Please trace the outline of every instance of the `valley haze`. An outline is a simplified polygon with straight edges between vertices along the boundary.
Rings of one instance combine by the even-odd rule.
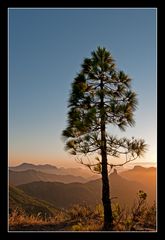
[[[64,200],[65,199],[71,198],[71,204],[72,202],[72,197],[74,200],[73,192],[80,191],[84,192],[84,187],[88,186],[92,186],[92,191],[99,194],[101,193],[101,174],[92,174],[91,172],[81,168],[58,168],[54,166],[48,164],[42,165],[37,165],[24,163],[17,166],[9,168],[9,185],[21,187],[22,185],[22,190],[29,194],[23,186],[29,186],[28,189],[33,188],[37,189],[41,188],[42,196],[48,197],[46,193],[44,195],[44,185],[46,192],[49,188],[51,189],[50,193],[52,194],[58,192],[58,198],[59,196],[59,190],[58,185],[60,189],[64,188],[64,190],[61,194],[61,200],[64,196]],[[123,198],[124,195],[131,196],[131,200],[138,190],[142,189],[148,193],[150,202],[156,200],[156,172],[157,172],[155,167],[150,167],[146,168],[138,165],[130,169],[122,169],[122,171],[118,171],[116,168],[109,173],[110,183],[112,192],[114,191],[119,196]],[[86,197],[83,197],[76,203],[85,201]],[[83,193],[88,196],[87,201],[90,203],[89,193]],[[33,197],[37,197],[40,199],[40,195],[36,196]],[[68,193],[66,189],[70,189]],[[93,199],[92,194],[90,199]],[[99,199],[102,199],[100,194]],[[47,201],[49,199],[42,199]],[[33,192],[32,196],[36,191]],[[96,196],[95,200],[98,199]]]

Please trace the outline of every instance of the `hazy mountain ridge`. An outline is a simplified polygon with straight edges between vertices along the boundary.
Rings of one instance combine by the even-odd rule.
[[[59,169],[54,166],[47,165],[22,164],[14,168],[18,171],[13,171],[13,167],[9,172],[9,179],[11,184],[19,185],[18,187],[30,195],[49,202],[59,208],[67,208],[72,205],[78,203],[80,204],[85,202],[92,206],[96,205],[97,203],[101,203],[101,195],[102,183],[101,178],[94,180],[89,181],[88,182],[89,178],[83,178],[82,176],[68,175],[57,175],[36,170],[39,169],[44,169],[58,172],[59,174]],[[119,174],[115,170],[110,176],[110,190],[112,201],[117,201],[123,205],[131,205],[136,197],[136,193],[140,190],[146,191],[148,195],[148,202],[152,204],[156,197],[156,168],[152,167],[146,168],[139,166],[135,166],[133,169],[121,172]],[[29,170],[21,171],[25,168],[30,168]],[[66,174],[67,170],[68,169],[64,169]],[[97,178],[101,175],[96,175]],[[35,170],[31,168],[35,167]]]
[[[44,172],[31,169],[27,169],[29,170],[19,171],[17,171],[9,170],[9,180],[10,184],[12,184],[16,186],[22,184],[39,181],[50,182],[61,182],[66,183],[77,182],[81,182],[83,183],[87,181],[88,180],[80,176],[68,175],[59,175],[46,173]]]
[[[11,167],[10,166],[10,170],[17,171],[25,171],[31,169],[31,170],[46,171],[44,172],[48,171],[50,172],[58,170],[57,169],[57,167],[52,165],[48,164],[41,165],[41,164],[38,165],[26,163],[23,163],[17,166]]]
[[[71,183],[67,184],[56,182],[35,182],[18,186],[21,189],[30,195],[49,202],[53,204],[58,208],[67,208],[74,204],[79,203],[86,203],[91,206],[95,206],[96,204],[101,203],[101,188],[102,184],[101,179],[96,180],[85,183]],[[144,185],[134,181],[130,181],[122,177],[115,173],[110,174],[110,184],[111,198],[116,198],[111,201],[118,201],[120,204],[129,206],[132,205],[136,197],[137,192],[142,189],[143,191]],[[154,199],[150,197],[148,202],[153,203]]]
[[[48,164],[40,165],[36,165],[27,163],[23,163],[19,165],[14,167],[9,167],[10,170],[17,172],[29,170],[34,170],[39,171],[50,174],[63,175],[84,176],[82,177],[89,178],[95,175],[90,170],[81,168],[64,168],[62,167],[58,168],[55,166]]]

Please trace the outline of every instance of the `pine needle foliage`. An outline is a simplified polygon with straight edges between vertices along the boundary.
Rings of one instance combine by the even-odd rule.
[[[134,116],[134,111],[136,110],[138,102],[136,93],[131,88],[131,78],[123,71],[117,70],[114,59],[111,54],[106,48],[98,47],[95,51],[91,52],[91,58],[85,58],[81,66],[81,69],[75,78],[72,84],[72,91],[70,95],[68,106],[68,125],[62,134],[65,139],[65,146],[67,151],[75,156],[77,161],[85,165],[95,172],[101,173],[103,184],[103,194],[104,216],[105,216],[104,223],[104,230],[111,229],[112,217],[111,206],[109,209],[110,202],[109,195],[108,168],[112,169],[115,166],[121,166],[142,156],[146,150],[147,145],[143,139],[129,139],[125,138],[119,139],[117,137],[110,135],[107,131],[107,125],[113,125],[117,126],[124,132],[128,126],[132,127],[135,125]],[[120,159],[122,155],[126,157],[123,163],[114,163],[113,160]],[[95,161],[90,155],[95,154]]]

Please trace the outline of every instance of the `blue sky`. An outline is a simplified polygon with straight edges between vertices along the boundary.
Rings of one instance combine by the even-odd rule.
[[[48,163],[60,166],[77,166],[72,157],[64,151],[64,144],[61,138],[61,132],[66,127],[67,105],[72,81],[80,69],[80,65],[85,57],[89,57],[91,52],[99,46],[106,47],[112,54],[116,62],[117,68],[123,70],[132,77],[132,87],[138,94],[139,105],[135,115],[136,126],[133,128],[128,128],[126,132],[122,133],[116,128],[110,127],[111,132],[119,136],[131,136],[144,138],[149,146],[148,151],[143,159],[138,161],[156,161],[157,130],[156,121],[156,86],[157,82],[156,75],[156,9],[9,9],[9,161],[12,166],[23,162],[44,163]]]

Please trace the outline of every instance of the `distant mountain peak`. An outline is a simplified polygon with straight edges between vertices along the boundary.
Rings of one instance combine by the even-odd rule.
[[[57,167],[53,165],[47,164],[38,164],[26,163],[22,163],[14,167],[30,167],[37,168],[35,167],[49,168],[56,168],[57,170]]]
[[[31,163],[22,163],[16,166],[12,166],[12,168],[17,168],[22,167],[26,168],[27,166],[27,168],[39,166]]]
[[[44,168],[56,168],[57,170],[57,167],[53,165],[47,164],[38,164],[40,165],[36,165],[36,166]]]
[[[144,167],[139,165],[135,165],[137,166],[134,166],[134,168],[130,170],[134,171],[132,170],[139,171],[148,171],[157,169],[154,167]]]
[[[145,169],[145,168],[139,165],[136,165],[136,167],[135,165],[133,169],[136,170],[140,170]]]
[[[34,166],[34,164],[27,163],[23,163],[18,165],[16,166]]]

